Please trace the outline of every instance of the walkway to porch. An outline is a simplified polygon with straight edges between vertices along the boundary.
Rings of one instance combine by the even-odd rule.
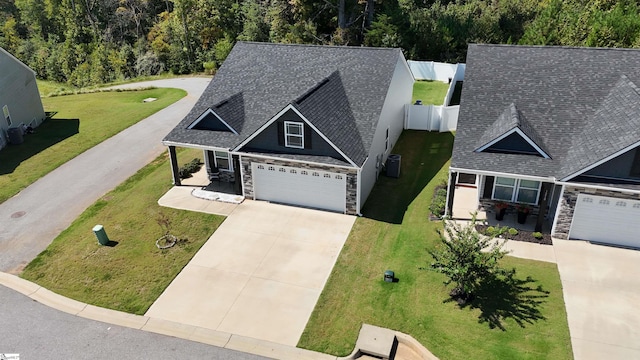
[[[479,203],[478,188],[474,187],[461,186],[457,185],[455,188],[455,194],[452,209],[452,219],[468,220],[472,218],[472,214],[477,211],[477,220],[482,220],[486,219],[487,215],[485,212],[478,209]]]

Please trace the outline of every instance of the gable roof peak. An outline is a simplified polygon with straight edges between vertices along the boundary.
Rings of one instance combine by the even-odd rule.
[[[473,152],[491,151],[492,152],[504,152],[518,154],[536,154],[545,158],[551,158],[545,148],[541,138],[530,123],[526,119],[518,110],[515,103],[511,102],[495,121],[492,125],[487,128],[480,139],[478,147]],[[515,133],[516,138],[512,137]]]

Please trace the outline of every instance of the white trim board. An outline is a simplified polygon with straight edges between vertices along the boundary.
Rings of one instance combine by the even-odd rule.
[[[204,119],[207,115],[212,114],[225,126],[233,133],[236,135],[240,135],[225,121],[214,111],[210,108],[204,112],[193,122],[186,128],[188,129],[192,129]]]
[[[576,177],[590,170],[611,160],[627,152],[632,150],[640,145],[640,141],[635,143],[622,149],[607,157],[588,166],[583,169],[573,173],[559,180],[564,182]]]
[[[514,128],[506,132],[500,136],[486,144],[474,150],[474,152],[482,152],[493,145],[504,139],[510,135],[516,133],[522,138],[530,145],[542,156],[547,159],[552,158],[544,151],[532,140],[518,127],[514,127]]]

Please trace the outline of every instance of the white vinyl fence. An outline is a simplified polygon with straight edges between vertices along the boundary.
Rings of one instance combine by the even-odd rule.
[[[408,61],[409,66],[416,80],[434,80],[450,83],[447,93],[443,102],[446,106],[424,105],[405,105],[405,121],[404,128],[407,129],[432,131],[447,132],[456,130],[459,110],[459,105],[451,106],[447,106],[450,102],[455,88],[455,84],[459,81],[463,81],[466,68],[466,64],[452,64],[432,62]]]
[[[418,105],[417,105],[405,105],[405,121],[404,128],[407,129],[446,132],[455,131],[457,127],[458,114],[459,110],[459,105],[453,106]]]

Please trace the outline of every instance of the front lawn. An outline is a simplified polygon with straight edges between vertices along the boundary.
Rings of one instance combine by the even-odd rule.
[[[449,87],[449,84],[438,81],[430,81],[425,80],[421,81],[415,81],[413,89],[412,103],[415,103],[416,100],[420,99],[424,105],[442,105],[447,92]]]
[[[572,359],[572,353],[560,278],[555,264],[506,257],[502,266],[517,269],[516,281],[509,283],[496,283],[479,294],[477,300],[462,309],[454,302],[448,302],[450,286],[443,286],[444,275],[428,270],[431,259],[426,251],[440,244],[436,230],[442,229],[441,223],[429,221],[429,206],[435,187],[446,179],[454,135],[405,130],[393,152],[403,155],[400,179],[380,177],[363,210],[364,217],[357,219],[298,345],[300,347],[337,355],[346,355],[352,351],[362,322],[409,333],[441,359]],[[383,274],[388,269],[395,271],[398,283],[384,283]]]
[[[225,217],[160,207],[156,202],[171,186],[171,175],[168,156],[164,154],[91,206],[67,229],[60,234],[47,249],[37,256],[25,269],[21,276],[61,295],[97,306],[114,309],[136,314],[143,314],[159,296],[223,221]],[[166,215],[172,222],[172,233],[181,240],[172,248],[161,250],[156,247],[155,241],[164,234],[157,221],[160,214]],[[112,243],[108,246],[100,246],[91,229],[97,224],[102,224]],[[188,159],[203,155],[199,150],[181,150],[181,157]]]
[[[0,151],[0,204],[56,168],[99,143],[184,97],[186,92],[176,89],[153,89],[142,91],[108,92],[62,96],[42,99],[46,111],[57,112],[53,118],[47,120],[32,134],[25,135],[23,144],[8,146]],[[151,97],[158,98],[155,102],[143,103],[142,100]]]

